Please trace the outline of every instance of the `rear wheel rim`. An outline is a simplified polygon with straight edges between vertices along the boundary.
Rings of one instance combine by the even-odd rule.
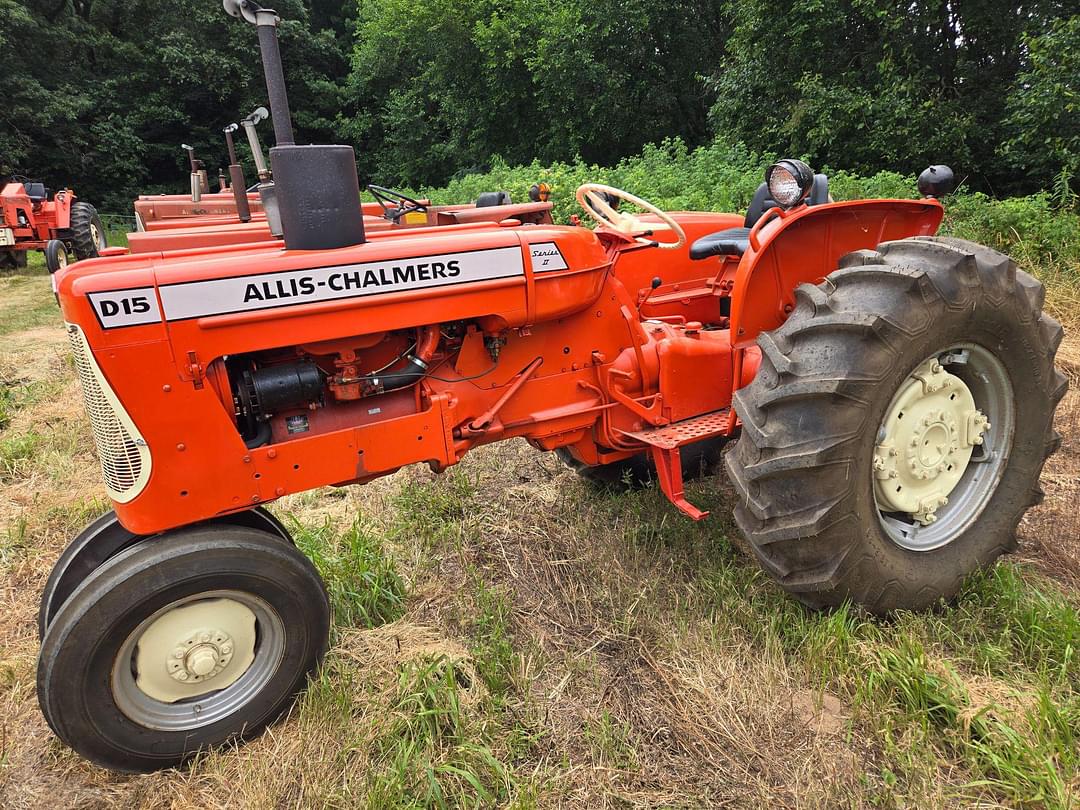
[[[910,513],[894,511],[879,497],[876,480],[873,489],[878,522],[885,534],[894,544],[907,551],[926,552],[944,547],[961,536],[983,512],[995,493],[1005,470],[1012,444],[1016,418],[1012,384],[1004,365],[991,351],[975,343],[958,343],[925,359],[916,369],[934,360],[950,374],[960,379],[973,398],[975,406],[989,421],[981,435],[982,443],[973,447],[970,460],[966,462],[958,482],[946,492],[948,502],[937,509],[932,523],[924,525]],[[879,428],[876,439],[878,449],[890,436],[889,427],[883,423]],[[902,394],[911,376],[899,387],[893,401]],[[880,478],[880,469],[870,474]]]
[[[285,628],[276,611],[260,597],[241,591],[223,590],[199,593],[173,602],[143,620],[123,643],[115,659],[111,677],[112,694],[120,711],[133,721],[145,727],[163,731],[185,732],[226,719],[258,696],[277,672],[285,651]],[[240,626],[248,615],[255,624],[248,643]],[[145,648],[162,649],[162,641],[169,650],[176,649],[175,657],[164,653],[147,656]],[[221,614],[223,621],[215,622],[205,620],[208,604]],[[162,684],[176,683],[171,702],[163,699]],[[178,669],[191,674],[191,680],[206,678],[195,685],[180,682]],[[149,667],[157,668],[153,675],[156,688],[151,688],[145,679]],[[188,615],[197,616],[185,626],[169,620]],[[244,665],[248,654],[251,662]]]

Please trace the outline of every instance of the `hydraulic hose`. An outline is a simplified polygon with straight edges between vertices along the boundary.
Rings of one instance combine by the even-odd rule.
[[[385,391],[396,390],[416,384],[427,374],[430,362],[437,348],[440,338],[439,327],[430,325],[419,328],[414,352],[405,358],[406,364],[404,369],[387,374],[373,374],[360,378],[373,388]]]

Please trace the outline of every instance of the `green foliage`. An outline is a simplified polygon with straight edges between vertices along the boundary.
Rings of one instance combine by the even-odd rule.
[[[942,160],[970,175],[976,187],[999,192],[1031,191],[1049,185],[1055,173],[1076,156],[1076,18],[1066,22],[1063,5],[1056,0],[1040,0],[1022,5],[991,1],[958,5],[917,0],[900,6],[887,0],[849,0],[845,2],[741,0],[727,5],[734,20],[724,57],[712,80],[718,97],[710,115],[716,132],[759,149],[773,149],[867,174],[884,169],[911,171]],[[1014,140],[1012,168],[998,157],[1010,136]],[[1004,123],[1007,111],[1013,112],[1009,126]]]
[[[1023,43],[1029,53],[1028,66],[1017,79],[1017,87],[1007,99],[1008,118],[1006,122],[1010,136],[1002,150],[1009,163],[1018,172],[1045,179],[1060,171],[1059,178],[1067,180],[1080,177],[1080,14],[1057,21],[1041,34],[1027,36]]]
[[[695,143],[705,138],[709,97],[701,76],[715,64],[724,31],[720,2],[637,0],[631,3],[602,0],[588,4],[559,0],[528,0],[511,4],[501,0],[480,0],[466,4],[442,0],[417,4],[408,0],[360,2],[349,88],[361,113],[345,124],[347,134],[365,147],[360,156],[362,174],[380,182],[441,183],[457,172],[488,164],[494,154],[516,164],[535,158],[544,162],[581,155],[585,160],[607,163],[668,135],[679,135]]]
[[[460,807],[491,806],[505,798],[510,777],[507,767],[492,751],[483,720],[476,718],[467,703],[471,686],[469,671],[444,655],[405,664],[400,671],[397,692],[389,709],[392,714],[390,729],[378,739],[375,759],[377,767],[371,779],[368,807]]]
[[[546,0],[454,2],[278,0],[281,42],[298,141],[352,143],[362,180],[405,185],[436,184],[508,165],[609,166],[671,137],[687,144],[746,143],[750,152],[791,154],[864,175],[916,171],[931,162],[948,161],[977,189],[995,193],[1030,193],[1079,176],[1080,124],[1077,91],[1080,16],[1066,14],[1061,0],[1037,0],[1022,7],[996,0],[964,5],[915,2],[900,7],[885,0],[631,0]],[[126,212],[137,193],[183,192],[187,181],[181,142],[194,144],[213,176],[226,160],[221,128],[266,101],[254,30],[226,18],[217,0],[0,0],[0,75],[5,77],[0,117],[0,173],[32,174],[54,187],[68,185],[106,212]]]
[[[312,526],[291,518],[291,532],[298,547],[314,562],[326,584],[334,611],[335,624],[341,627],[372,627],[397,619],[404,612],[405,583],[397,572],[394,562],[383,550],[380,540],[358,519],[342,532],[327,518],[323,523]]]

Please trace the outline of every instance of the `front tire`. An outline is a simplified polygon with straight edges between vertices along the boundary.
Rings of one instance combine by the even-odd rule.
[[[761,335],[762,364],[753,382],[735,393],[734,406],[743,423],[742,435],[725,460],[738,496],[735,518],[762,566],[788,591],[813,608],[833,606],[849,599],[875,613],[923,608],[956,595],[965,577],[1015,547],[1015,529],[1026,509],[1042,500],[1039,478],[1044,461],[1061,443],[1053,428],[1054,409],[1066,391],[1066,380],[1054,367],[1054,357],[1063,333],[1060,324],[1042,313],[1043,286],[1001,254],[973,243],[947,238],[915,238],[849,254],[823,283],[798,287],[796,307],[782,327]],[[974,446],[983,444],[978,419],[989,413],[985,450],[971,462],[941,437],[968,435],[948,407],[926,413],[917,437],[902,421],[904,396],[918,396],[918,383],[935,367],[966,383],[956,386],[972,393],[977,411],[969,413]],[[912,483],[926,496],[910,514],[882,495],[880,480],[898,472],[895,484]],[[946,458],[920,456],[925,439],[942,448]],[[903,437],[903,445],[889,455],[895,437]],[[953,462],[964,466],[953,480]]]
[[[225,525],[209,525],[180,531],[137,544],[116,554],[87,576],[47,626],[38,660],[38,697],[43,714],[58,737],[92,762],[114,770],[138,772],[178,765],[200,750],[255,735],[287,709],[325,654],[331,617],[325,589],[311,562],[287,542],[267,532]]]

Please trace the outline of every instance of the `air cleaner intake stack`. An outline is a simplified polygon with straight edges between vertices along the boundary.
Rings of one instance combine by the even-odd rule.
[[[343,145],[295,145],[277,34],[278,14],[250,0],[223,0],[223,6],[230,15],[242,18],[257,28],[276,141],[276,146],[270,149],[270,162],[276,188],[286,248],[301,250],[324,250],[359,244],[366,241],[353,148]]]

